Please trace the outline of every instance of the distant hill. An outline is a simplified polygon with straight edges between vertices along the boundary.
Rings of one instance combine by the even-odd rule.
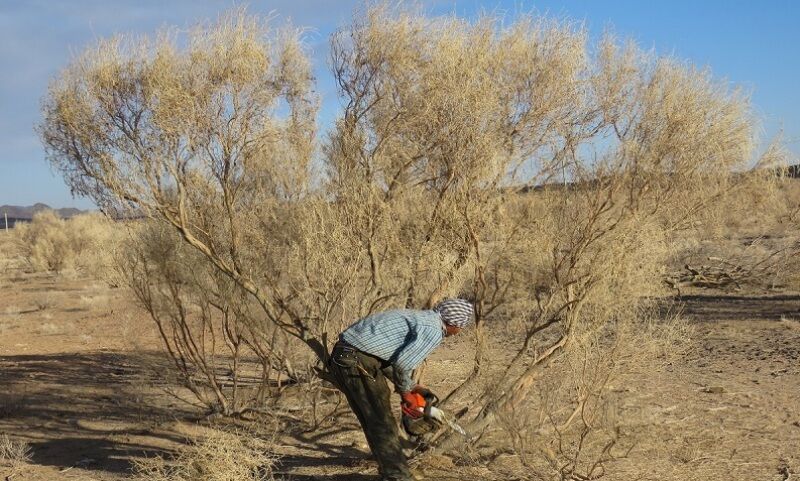
[[[29,222],[35,213],[45,210],[53,210],[60,218],[69,218],[87,212],[76,208],[70,208],[52,209],[49,205],[42,203],[38,203],[32,206],[22,206],[4,205],[0,206],[0,228],[4,228],[4,221],[3,214],[7,215],[9,227],[13,227],[18,222]]]
[[[9,217],[13,217],[19,219],[31,219],[35,213],[45,210],[52,210],[59,216],[63,218],[68,218],[87,212],[76,208],[68,208],[54,209],[48,205],[43,203],[38,203],[32,206],[22,206],[4,205],[0,206],[0,215],[6,213]]]

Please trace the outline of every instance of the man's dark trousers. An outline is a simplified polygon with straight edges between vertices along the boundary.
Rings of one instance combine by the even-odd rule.
[[[400,481],[410,481],[414,479],[409,470],[406,458],[401,448],[396,421],[392,414],[390,399],[391,394],[383,370],[389,367],[389,363],[339,342],[334,347],[332,351],[329,366],[346,398],[351,408],[356,415],[366,436],[368,444],[377,463],[383,480]]]

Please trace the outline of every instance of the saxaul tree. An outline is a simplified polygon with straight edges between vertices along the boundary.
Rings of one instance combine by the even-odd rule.
[[[732,170],[744,168],[752,158],[753,130],[747,99],[702,71],[669,58],[659,58],[608,36],[590,49],[585,32],[567,23],[526,16],[505,27],[498,19],[484,18],[474,23],[454,18],[429,18],[377,8],[333,38],[332,65],[346,108],[326,147],[333,210],[347,214],[354,245],[365,254],[366,290],[357,296],[368,304],[429,306],[441,296],[468,293],[477,303],[477,339],[473,369],[444,402],[468,404],[466,429],[481,434],[500,413],[513,411],[524,403],[542,369],[578,340],[583,347],[611,324],[634,320],[641,314],[642,300],[658,291],[669,232],[697,221],[730,191]],[[502,362],[486,355],[486,343],[511,333]],[[585,398],[572,400],[575,414],[587,406]],[[438,440],[444,446],[453,445],[447,434]]]
[[[332,36],[330,65],[344,109],[324,137],[317,136],[314,84],[309,60],[295,31],[271,31],[260,20],[240,12],[193,31],[183,44],[168,33],[152,41],[104,40],[73,62],[50,86],[40,130],[50,160],[77,194],[88,196],[105,210],[134,209],[169,225],[212,266],[250,296],[262,321],[305,344],[323,368],[330,343],[345,324],[374,311],[394,307],[425,307],[448,295],[470,295],[477,309],[476,348],[464,381],[447,396],[444,404],[464,407],[462,423],[478,436],[499,416],[519,408],[530,394],[543,367],[572,347],[601,349],[597,334],[639,318],[645,297],[657,293],[670,230],[693,223],[731,190],[731,172],[750,163],[755,132],[747,98],[702,71],[670,58],[660,58],[609,37],[589,46],[586,31],[567,22],[524,16],[509,24],[488,16],[472,22],[453,17],[429,18],[417,12],[377,5]],[[569,401],[568,426],[588,404],[585,391]],[[505,356],[486,355],[496,340],[504,339]],[[446,449],[455,442],[446,432],[433,441]]]

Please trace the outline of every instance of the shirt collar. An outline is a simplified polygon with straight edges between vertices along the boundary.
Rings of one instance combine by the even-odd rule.
[[[443,337],[446,337],[447,332],[446,325],[442,319],[441,314],[440,315],[437,311],[437,314],[439,314],[440,321],[442,332]]]

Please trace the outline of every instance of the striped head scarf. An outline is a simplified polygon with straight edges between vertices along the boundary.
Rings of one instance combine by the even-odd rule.
[[[474,318],[474,309],[472,303],[463,299],[447,299],[442,301],[435,306],[433,310],[439,313],[444,323],[455,327],[464,328],[473,322]]]

